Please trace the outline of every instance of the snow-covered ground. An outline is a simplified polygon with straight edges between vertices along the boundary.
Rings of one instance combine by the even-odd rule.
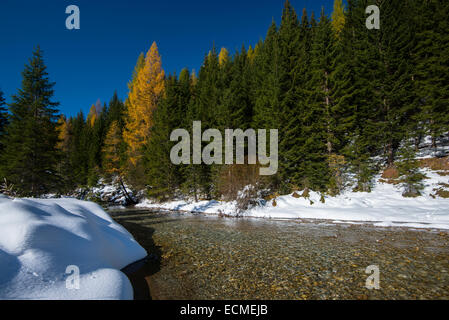
[[[0,299],[133,299],[133,291],[130,281],[120,270],[126,266],[145,257],[147,253],[133,238],[131,234],[112,220],[98,204],[72,199],[11,199],[0,194]],[[75,277],[79,269],[79,287]]]
[[[401,226],[419,228],[432,228],[449,229],[449,200],[437,196],[434,198],[429,195],[435,193],[433,189],[438,187],[439,182],[449,184],[449,176],[441,176],[430,170],[423,170],[429,179],[424,180],[425,186],[422,196],[414,198],[406,198],[402,197],[403,188],[399,185],[377,182],[371,193],[353,192],[348,191],[335,197],[325,197],[325,203],[320,202],[321,194],[312,191],[309,198],[295,197],[291,194],[282,196],[276,198],[276,207],[271,200],[263,206],[255,207],[245,212],[239,214],[240,216],[279,219],[324,219],[336,222],[355,223],[366,222],[379,226]],[[209,201],[192,202],[188,201],[176,201],[160,204],[145,200],[136,206],[142,208],[161,208],[169,210],[179,210],[217,214],[221,213],[232,216],[237,215],[235,202]]]

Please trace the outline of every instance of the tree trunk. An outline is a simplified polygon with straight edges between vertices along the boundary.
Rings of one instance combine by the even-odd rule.
[[[125,196],[130,203],[136,205],[134,204],[138,204],[137,203],[128,193],[124,184],[121,176],[119,176],[120,183],[123,190],[125,194]]]

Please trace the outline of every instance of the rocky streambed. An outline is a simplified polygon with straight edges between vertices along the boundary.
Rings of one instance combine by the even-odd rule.
[[[142,211],[111,212],[114,219],[125,227],[150,254],[143,268],[133,275],[133,284],[137,284],[136,298],[169,299],[449,299],[449,235],[448,231],[401,228],[384,228],[367,225],[337,224],[326,221],[243,219],[222,218],[191,214]],[[377,266],[379,270],[380,289],[366,289],[366,281],[370,274],[366,273],[367,266]]]

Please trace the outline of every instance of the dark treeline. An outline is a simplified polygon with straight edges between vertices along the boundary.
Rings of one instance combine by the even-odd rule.
[[[275,194],[308,188],[332,195],[338,194],[350,179],[355,191],[370,191],[373,176],[383,168],[395,166],[398,160],[411,164],[400,166],[411,185],[419,183],[412,159],[422,138],[430,135],[435,143],[449,129],[449,2],[442,0],[401,0],[383,1],[351,0],[344,10],[341,0],[336,0],[331,18],[323,11],[318,15],[303,10],[300,17],[287,0],[284,7],[280,26],[272,23],[265,37],[254,46],[244,47],[231,55],[226,49],[213,49],[206,55],[198,76],[183,69],[179,75],[164,75],[159,66],[160,59],[155,44],[147,55],[140,55],[131,83],[129,98],[123,103],[115,94],[108,106],[94,105],[86,118],[81,112],[77,117],[56,119],[56,104],[51,101],[52,85],[47,78],[40,53],[36,52],[23,74],[23,88],[14,96],[7,115],[4,109],[0,109],[1,175],[21,193],[35,195],[56,190],[64,194],[78,187],[95,186],[100,178],[119,177],[138,190],[147,189],[150,196],[165,200],[181,195],[202,198],[222,197],[232,199],[247,185]],[[257,165],[174,165],[170,160],[170,150],[177,143],[169,141],[173,129],[184,128],[192,132],[192,121],[202,121],[202,129],[279,129],[279,170],[274,176],[258,177]],[[366,7],[376,3],[380,9],[380,30],[366,28]],[[36,89],[41,96],[35,100]]]

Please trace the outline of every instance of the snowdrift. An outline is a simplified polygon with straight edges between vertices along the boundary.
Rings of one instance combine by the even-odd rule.
[[[124,228],[113,221],[98,204],[71,199],[53,199],[49,200],[27,199],[10,199],[0,194],[0,299],[133,299],[133,290],[128,278],[119,270],[126,266],[145,257],[147,253]],[[74,276],[73,266],[79,269],[79,289]]]

